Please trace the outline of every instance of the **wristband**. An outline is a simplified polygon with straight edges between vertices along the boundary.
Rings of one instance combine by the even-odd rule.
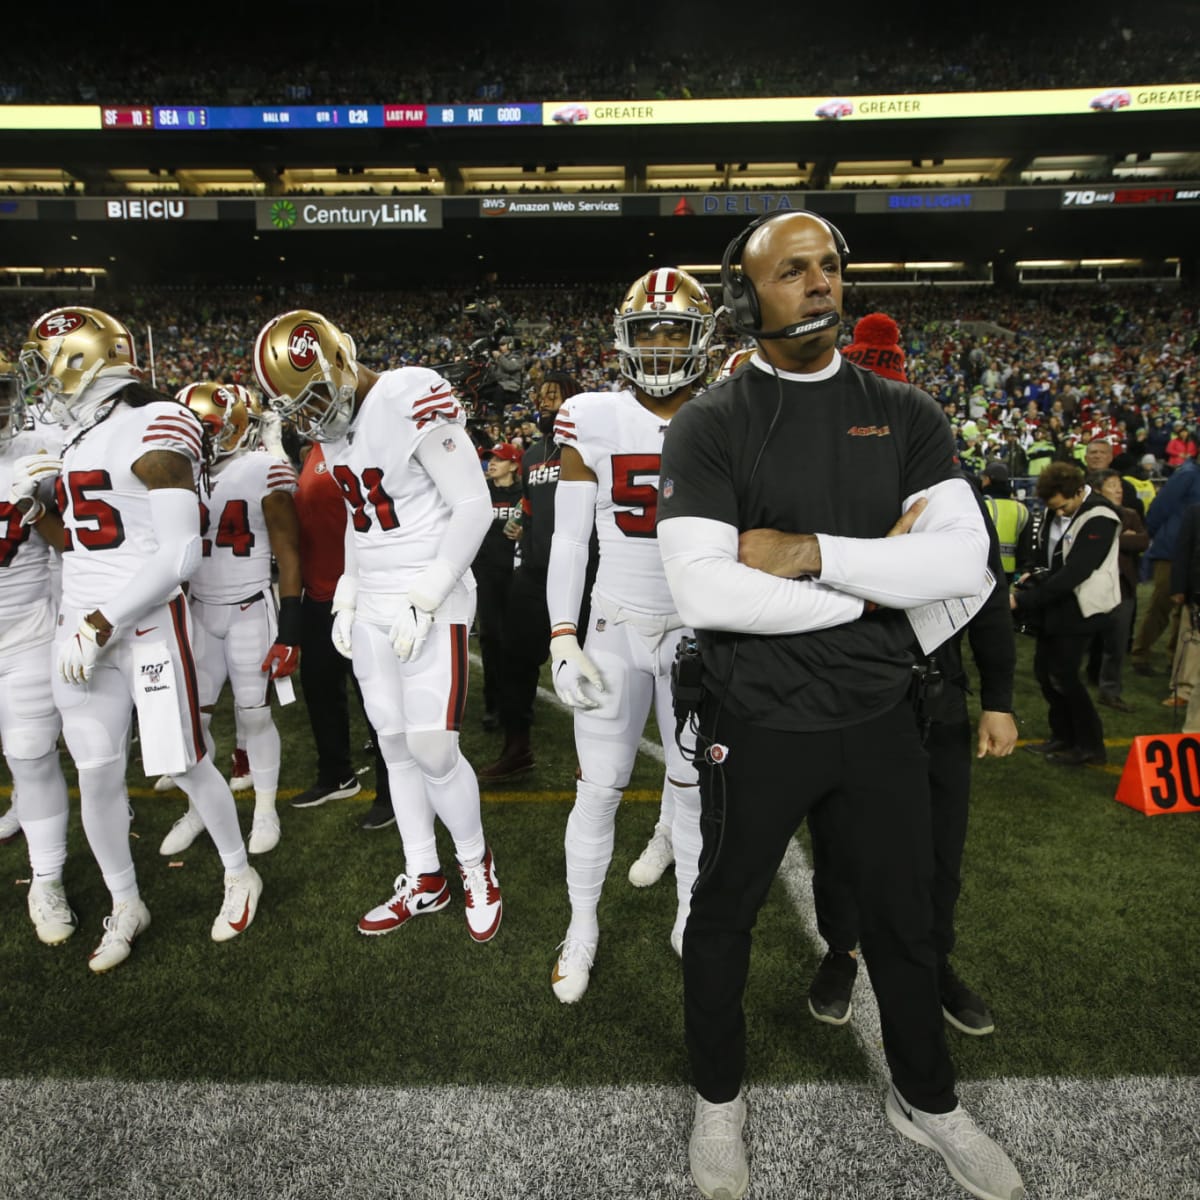
[[[281,644],[291,646],[300,644],[302,637],[302,608],[300,598],[295,596],[281,597],[279,604],[278,625],[276,641]]]

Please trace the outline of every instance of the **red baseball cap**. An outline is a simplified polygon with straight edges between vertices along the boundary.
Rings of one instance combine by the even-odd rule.
[[[523,454],[521,447],[506,442],[497,444],[489,448],[482,448],[479,452],[480,459],[485,460],[492,456],[521,465]]]

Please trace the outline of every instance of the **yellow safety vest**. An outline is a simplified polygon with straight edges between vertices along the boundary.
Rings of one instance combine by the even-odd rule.
[[[1029,510],[1024,503],[1016,499],[985,496],[984,500],[990,517],[995,528],[1000,546],[1001,558],[1004,570],[1011,577],[1016,572],[1016,550],[1019,537],[1030,517]]]

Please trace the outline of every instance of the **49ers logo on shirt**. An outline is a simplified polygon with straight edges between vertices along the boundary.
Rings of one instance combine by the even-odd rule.
[[[301,372],[309,369],[316,363],[319,339],[315,329],[309,324],[301,324],[294,327],[288,342],[288,356],[290,364]]]
[[[66,336],[80,328],[87,322],[83,314],[72,310],[56,312],[46,317],[37,327],[36,336],[41,339]]]

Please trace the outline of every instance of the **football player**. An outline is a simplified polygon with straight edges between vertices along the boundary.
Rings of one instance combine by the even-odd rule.
[[[33,323],[19,358],[19,372],[26,392],[67,430],[57,490],[62,520],[62,602],[55,642],[54,700],[62,718],[64,737],[77,769],[84,831],[114,903],[100,942],[88,961],[94,973],[110,970],[129,958],[134,939],[148,926],[151,914],[141,897],[130,849],[130,814],[124,781],[133,707],[137,703],[143,756],[153,752],[182,765],[173,773],[198,810],[224,864],[224,898],[210,935],[223,942],[243,932],[255,917],[263,881],[248,863],[231,790],[206,751],[192,643],[191,619],[180,587],[200,565],[201,545],[197,481],[201,463],[203,431],[199,420],[185,406],[143,384],[130,331],[111,315],[91,307],[61,307],[45,313]]]
[[[298,483],[293,467],[269,454],[247,452],[250,418],[243,387],[209,382],[185,385],[175,397],[199,417],[206,431],[206,471],[200,476],[202,560],[189,582],[188,599],[193,616],[204,632],[196,641],[201,706],[207,724],[226,678],[232,686],[237,729],[243,735],[255,794],[255,808],[248,846],[250,854],[267,853],[278,844],[281,829],[276,804],[282,744],[270,711],[269,680],[291,676],[297,665],[301,623],[299,529],[293,497]],[[191,803],[160,845],[160,853],[171,857],[189,847],[205,826]],[[278,566],[278,612],[271,576],[272,556]]]
[[[675,728],[669,672],[679,638],[687,634],[668,589],[655,531],[660,455],[666,428],[706,373],[715,314],[705,288],[686,271],[658,267],[633,283],[615,314],[615,338],[621,372],[630,385],[623,391],[574,395],[560,407],[554,431],[562,450],[547,586],[553,682],[560,699],[573,708],[579,776],[565,837],[567,885],[572,917],[551,976],[553,993],[564,1003],[576,1002],[585,992],[599,937],[597,906],[613,852],[615,815],[653,702],[667,763],[668,814],[676,866],[677,910],[669,941],[680,954],[700,848],[698,774],[671,733]],[[584,648],[580,646],[574,615],[579,612],[589,541],[594,528],[599,536],[599,557]]]
[[[65,941],[75,931],[77,920],[67,901],[61,877],[67,854],[68,794],[56,747],[62,723],[53,702],[50,679],[58,589],[52,575],[53,551],[44,536],[31,536],[34,528],[50,530],[55,518],[38,492],[39,482],[52,483],[61,442],[44,426],[25,431],[25,409],[13,365],[0,358],[0,497],[0,616],[0,741],[13,783],[13,806],[0,820],[0,840],[7,841],[24,831],[31,867],[28,911],[40,941],[53,945]]]
[[[481,943],[494,937],[502,917],[502,900],[491,851],[484,837],[477,777],[458,747],[468,679],[468,632],[474,615],[475,589],[470,567],[492,519],[492,504],[462,410],[448,382],[431,370],[413,367],[376,372],[358,362],[353,340],[319,312],[296,309],[271,319],[257,334],[253,366],[264,393],[303,439],[321,443],[325,461],[342,491],[348,510],[345,564],[332,603],[334,645],[351,660],[388,774],[407,870],[395,880],[393,897],[360,918],[358,929],[368,935],[395,931],[414,916],[439,911],[450,902],[450,890],[438,858],[434,818],[441,818],[455,844],[470,936]]]

